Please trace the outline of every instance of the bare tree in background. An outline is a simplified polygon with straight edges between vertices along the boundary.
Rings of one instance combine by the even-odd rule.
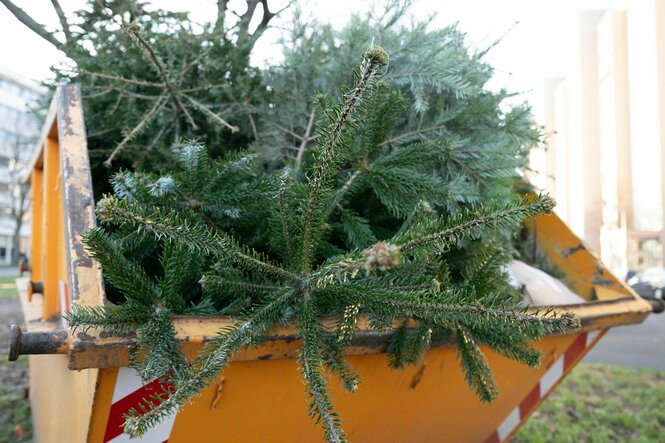
[[[273,12],[269,7],[269,0],[246,0],[247,9],[242,13],[228,8],[229,0],[216,0],[217,8],[217,16],[210,24],[214,32],[224,39],[229,35],[236,34],[236,45],[249,53],[256,42],[269,26],[270,21],[288,6]],[[51,0],[52,5],[58,17],[61,29],[50,31],[10,0],[0,0],[0,1],[15,18],[35,33],[73,59],[75,49],[82,50],[77,45],[81,35],[71,30],[76,27],[69,20],[57,0]],[[94,8],[115,12],[115,6],[121,6],[127,0],[108,1],[98,0],[92,2]],[[250,32],[250,25],[253,18],[258,15],[260,20],[255,29]]]
[[[229,5],[229,0],[208,0],[216,5],[217,13],[212,15],[201,31],[193,32],[186,14],[160,10],[135,0],[89,0],[86,9],[67,16],[57,0],[50,0],[60,22],[58,29],[48,29],[10,0],[0,0],[18,21],[68,56],[74,64],[74,69],[56,69],[60,81],[73,80],[82,85],[85,95],[89,134],[92,167],[105,155],[103,165],[110,170],[123,162],[136,167],[153,157],[162,162],[169,156],[163,152],[183,139],[196,138],[214,146],[247,146],[251,140],[257,138],[256,121],[263,87],[250,64],[250,55],[257,41],[269,27],[270,23],[285,7],[271,12],[268,0],[247,0]],[[98,108],[101,118],[90,117]]]
[[[24,169],[27,158],[26,153],[31,151],[33,143],[31,140],[19,138],[17,137],[11,147],[11,153],[9,165],[9,192],[10,216],[14,223],[14,229],[12,241],[12,251],[11,260],[12,264],[18,264],[21,254],[20,245],[21,235],[20,235],[26,213],[29,207],[30,201],[30,184],[23,182]]]

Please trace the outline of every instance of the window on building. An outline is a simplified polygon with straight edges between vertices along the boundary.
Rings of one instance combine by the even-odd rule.
[[[655,238],[640,240],[638,246],[638,264],[640,269],[648,268],[649,267],[661,266],[663,259],[662,255],[663,251],[659,239]]]

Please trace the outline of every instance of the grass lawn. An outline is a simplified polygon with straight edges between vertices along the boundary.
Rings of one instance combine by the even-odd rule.
[[[0,276],[0,299],[11,298],[16,297],[17,295],[15,283],[15,279],[19,276],[15,275],[16,276]]]
[[[629,369],[609,365],[593,364],[579,364],[565,380],[531,417],[519,431],[512,442],[558,442],[563,443],[576,442],[665,442],[665,372],[647,369]]]
[[[32,441],[32,431],[31,416],[27,394],[27,384],[28,370],[26,357],[21,357],[15,362],[9,362],[3,348],[0,354],[0,442],[27,442]]]

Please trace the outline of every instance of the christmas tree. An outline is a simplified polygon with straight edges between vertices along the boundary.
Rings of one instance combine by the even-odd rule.
[[[139,435],[194,397],[229,365],[235,352],[263,341],[277,324],[293,323],[301,341],[298,365],[309,399],[309,415],[322,425],[326,441],[345,441],[343,425],[327,393],[328,375],[336,375],[348,391],[357,390],[359,378],[343,354],[352,341],[360,319],[366,319],[373,328],[393,331],[387,347],[390,364],[397,368],[418,362],[434,338],[446,336],[457,341],[459,360],[471,388],[486,402],[498,395],[491,373],[479,345],[483,344],[502,355],[535,367],[541,355],[529,344],[548,333],[569,331],[579,326],[576,318],[549,310],[536,312],[519,307],[519,295],[507,282],[501,267],[512,254],[505,242],[525,218],[550,212],[554,202],[547,196],[513,197],[512,202],[449,208],[450,184],[440,169],[452,146],[438,139],[395,146],[380,143],[401,115],[401,95],[380,79],[388,64],[387,52],[376,46],[366,51],[352,88],[346,91],[337,105],[323,108],[316,146],[301,175],[287,168],[268,175],[257,171],[252,156],[239,154],[219,160],[210,160],[205,147],[193,142],[174,148],[181,167],[169,175],[121,172],[112,180],[115,194],[98,202],[97,218],[102,225],[84,235],[90,251],[101,264],[114,304],[98,307],[76,307],[68,318],[72,329],[98,328],[109,334],[137,332],[137,346],[131,362],[144,379],[159,378],[172,386],[129,414],[124,427],[130,435]],[[171,321],[173,315],[232,315],[236,324],[218,333],[190,363],[185,359]],[[333,322],[321,322],[323,314]]]

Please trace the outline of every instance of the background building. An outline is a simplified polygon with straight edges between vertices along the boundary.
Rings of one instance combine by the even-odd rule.
[[[531,179],[535,184],[551,193],[558,200],[557,212],[592,249],[599,252],[604,263],[621,275],[629,271],[665,265],[665,233],[662,210],[665,205],[665,57],[665,2],[657,0],[637,2],[608,2],[609,8],[581,12],[576,30],[577,52],[570,54],[570,69],[566,76],[546,79],[544,91],[544,125],[549,134],[546,151],[534,154],[532,165],[537,172]]]
[[[29,226],[23,222],[18,233],[19,239],[15,239],[17,232],[17,219],[22,219],[29,204],[28,188],[20,184],[22,169],[31,157],[40,124],[39,120],[30,112],[31,108],[45,92],[37,83],[21,77],[5,68],[0,68],[0,264],[8,264],[17,259],[20,254],[26,251],[26,244],[29,233]]]

